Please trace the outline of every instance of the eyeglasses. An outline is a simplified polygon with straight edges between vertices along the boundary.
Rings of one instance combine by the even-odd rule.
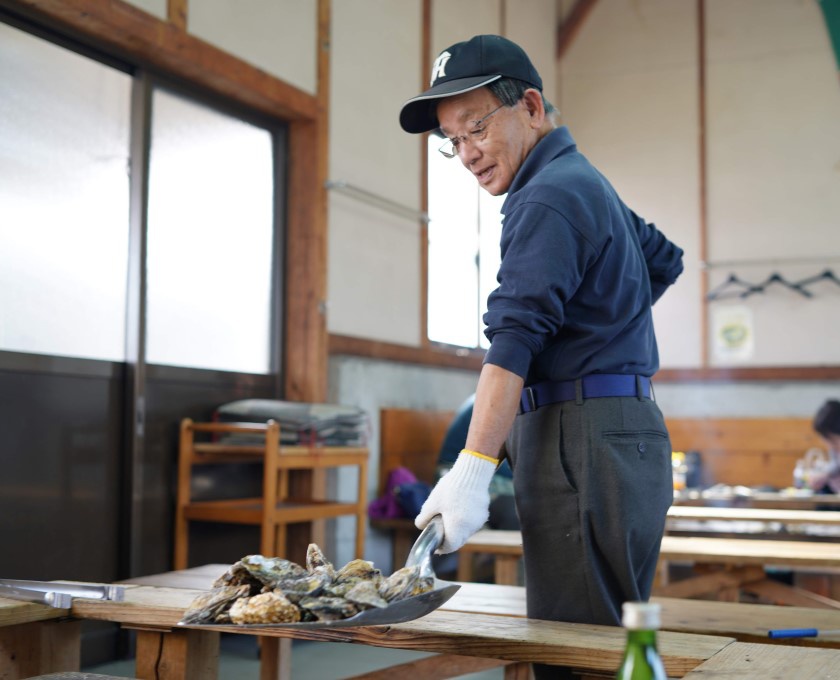
[[[466,134],[447,139],[438,149],[441,154],[447,158],[453,158],[458,155],[459,148],[462,142],[466,141],[474,144],[482,142],[487,137],[487,126],[483,124],[497,112],[504,107],[504,103],[477,121],[472,121],[475,125],[474,129],[470,131]]]

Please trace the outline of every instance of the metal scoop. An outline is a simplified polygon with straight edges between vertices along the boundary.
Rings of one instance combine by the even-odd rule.
[[[439,580],[435,576],[432,564],[432,555],[443,541],[443,529],[441,516],[436,516],[423,530],[410,551],[405,566],[419,566],[421,576],[429,576],[435,578],[435,584],[433,589],[424,593],[391,603],[387,607],[367,609],[351,617],[336,620],[293,623],[261,624],[178,624],[179,626],[191,628],[212,628],[233,627],[237,629],[276,628],[307,629],[391,625],[417,619],[437,609],[453,596],[461,586],[457,584]]]

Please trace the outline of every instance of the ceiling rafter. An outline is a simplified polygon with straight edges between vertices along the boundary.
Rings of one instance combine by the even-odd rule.
[[[577,0],[574,6],[567,15],[566,19],[561,22],[557,29],[556,40],[556,60],[561,60],[573,41],[598,0]]]

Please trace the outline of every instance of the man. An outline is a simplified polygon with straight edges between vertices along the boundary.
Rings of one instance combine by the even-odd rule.
[[[436,514],[442,515],[445,537],[440,553],[455,551],[488,519],[488,489],[503,443],[512,466],[517,509],[522,527],[528,614],[532,618],[619,625],[622,602],[649,598],[667,509],[673,500],[670,442],[662,415],[651,397],[650,378],[659,366],[650,307],[682,271],[682,251],[623,204],[610,184],[578,151],[567,128],[555,125],[552,107],[543,99],[541,78],[521,47],[501,37],[482,35],[444,49],[433,65],[431,88],[403,105],[400,125],[411,134],[436,130],[446,139],[440,151],[459,160],[491,195],[506,194],[498,287],[489,297],[485,332],[491,343],[478,381],[474,409],[465,447],[452,469],[436,485],[415,522],[421,528]],[[556,669],[534,667],[538,677],[556,677]]]

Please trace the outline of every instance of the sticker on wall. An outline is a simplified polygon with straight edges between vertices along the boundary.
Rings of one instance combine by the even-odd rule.
[[[742,306],[722,306],[712,309],[713,351],[716,359],[730,361],[744,360],[752,358],[754,351],[754,331],[752,313],[750,308]]]

